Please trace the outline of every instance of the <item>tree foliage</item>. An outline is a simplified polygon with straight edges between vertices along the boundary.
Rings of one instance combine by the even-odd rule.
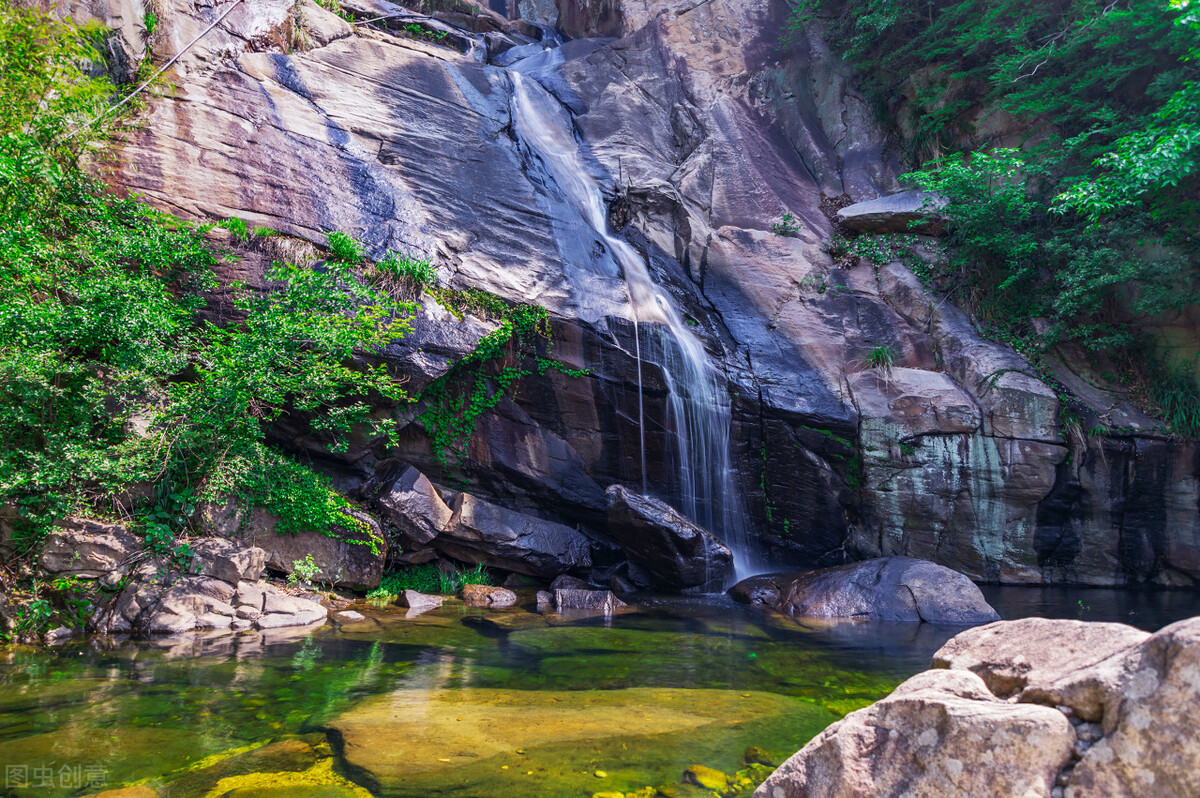
[[[1035,357],[1063,340],[1075,341],[1110,362],[1127,363],[1126,378],[1155,385],[1142,393],[1156,402],[1177,431],[1198,435],[1195,414],[1178,408],[1200,407],[1200,396],[1184,397],[1179,364],[1164,363],[1142,331],[1143,320],[1181,310],[1200,300],[1200,79],[1196,59],[1200,41],[1200,14],[1187,3],[1162,0],[870,0],[804,0],[789,20],[794,30],[826,16],[832,41],[849,60],[883,116],[898,120],[916,171],[904,178],[947,199],[944,257],[927,271],[935,286],[972,308],[993,333]],[[1003,124],[992,124],[1000,112],[1009,114]]]
[[[158,544],[168,545],[198,499],[236,500],[267,507],[279,517],[282,532],[353,525],[342,499],[321,475],[269,444],[268,425],[286,414],[308,422],[337,449],[356,425],[369,424],[368,400],[404,400],[399,384],[382,369],[359,366],[353,356],[405,333],[410,306],[395,302],[365,279],[348,252],[360,245],[336,235],[340,257],[315,265],[276,264],[266,293],[233,286],[233,303],[242,322],[220,325],[204,320],[205,291],[214,286],[217,257],[200,230],[130,200],[117,198],[73,165],[74,150],[92,130],[60,143],[80,118],[98,112],[97,98],[112,97],[112,86],[90,76],[88,36],[69,24],[7,5],[0,10],[0,83],[6,96],[0,116],[0,461],[0,504],[16,503],[25,519],[21,532],[30,546],[48,522],[67,512],[104,510],[141,516]]]

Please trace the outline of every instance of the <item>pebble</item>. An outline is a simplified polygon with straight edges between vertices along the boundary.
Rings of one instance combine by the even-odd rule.
[[[608,774],[602,770],[596,770],[593,775],[597,778],[607,778]]]

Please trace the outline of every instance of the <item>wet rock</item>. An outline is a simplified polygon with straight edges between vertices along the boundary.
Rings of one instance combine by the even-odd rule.
[[[512,591],[502,587],[483,585],[465,585],[462,589],[463,602],[468,606],[491,608],[497,609],[515,606],[518,600],[517,595]]]
[[[987,603],[979,589],[966,576],[929,562],[896,556],[805,572],[758,576],[744,580],[730,589],[730,595],[737,601],[763,606],[798,617],[846,618],[850,619],[923,622],[951,625],[974,625],[998,620],[999,616]]]
[[[159,790],[159,798],[185,798],[191,796],[208,794],[224,779],[260,772],[279,773],[303,771],[315,764],[317,756],[313,748],[304,741],[292,739],[275,742],[247,752],[223,759],[208,767],[200,769],[170,783]]]
[[[461,492],[449,502],[454,514],[446,528],[431,544],[451,558],[466,562],[480,562],[493,567],[539,577],[549,578],[570,570],[589,567],[591,563],[591,543],[583,534],[569,527],[504,508]]]
[[[1003,702],[990,693],[980,678],[966,671],[926,671],[904,682],[888,697],[833,724],[776,770],[755,792],[756,798],[819,798],[823,796],[976,795],[1049,796],[1060,770],[1071,760],[1075,738],[1070,722],[1054,708]]]
[[[554,594],[548,591],[537,591],[535,598],[537,611],[540,613],[550,612],[554,607]]]
[[[562,590],[595,590],[597,586],[587,581],[568,574],[563,574],[556,577],[550,584],[550,591]]]
[[[193,553],[190,572],[200,575],[212,577],[234,585],[242,581],[254,583],[262,576],[266,562],[266,554],[261,548],[253,547],[245,548],[229,540],[219,539],[203,539],[189,543]]]
[[[713,535],[685,518],[664,502],[653,498],[641,496],[621,485],[612,485],[607,490],[609,505],[608,516],[609,532],[632,562],[648,574],[658,588],[676,591],[688,589],[720,589],[732,558],[730,550]]]
[[[743,761],[747,764],[759,764],[770,768],[774,768],[778,766],[777,762],[768,752],[761,748],[757,747],[748,747],[743,754]]]
[[[554,590],[554,599],[555,605],[560,612],[567,610],[591,610],[609,614],[626,605],[618,599],[610,591],[604,590],[576,589],[561,589]]]
[[[336,614],[336,618],[340,621],[345,622],[354,622],[366,620],[366,616],[356,611],[348,610],[344,611],[341,611]]]
[[[400,606],[419,611],[425,611],[437,608],[442,606],[444,602],[444,598],[440,596],[427,595],[414,590],[404,590],[399,595],[396,603]]]
[[[99,577],[115,570],[128,558],[141,549],[141,541],[122,525],[105,523],[88,519],[68,518],[60,522],[47,537],[40,563],[42,568],[51,573],[67,573],[83,577]]]
[[[938,234],[943,232],[945,219],[939,210],[946,205],[946,200],[936,195],[917,191],[905,191],[853,204],[837,211],[837,219],[839,223],[852,230],[871,233],[911,233]]]

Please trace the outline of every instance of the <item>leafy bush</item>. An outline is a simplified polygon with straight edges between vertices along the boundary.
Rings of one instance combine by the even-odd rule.
[[[293,570],[288,576],[287,580],[289,584],[297,585],[309,586],[315,577],[320,572],[320,568],[314,561],[311,553],[308,553],[303,560],[296,560],[292,562]]]
[[[771,229],[773,234],[780,236],[787,237],[793,236],[799,231],[799,226],[795,218],[791,212],[785,212],[779,221],[772,224]]]
[[[0,80],[6,101],[0,111],[0,452],[0,503],[15,502],[24,519],[16,533],[19,550],[32,551],[53,519],[69,512],[105,512],[138,519],[152,547],[164,551],[186,525],[195,501],[209,499],[263,505],[280,517],[279,532],[317,529],[331,534],[357,523],[346,514],[349,504],[323,476],[266,443],[268,425],[288,414],[343,448],[356,424],[381,429],[368,415],[368,400],[405,400],[399,384],[382,369],[354,365],[355,352],[373,349],[407,332],[409,307],[372,288],[353,267],[362,247],[347,237],[339,245],[340,259],[318,270],[281,262],[268,275],[273,290],[261,293],[233,287],[232,301],[245,322],[219,325],[203,320],[204,291],[215,286],[215,255],[197,229],[132,200],[119,199],[73,165],[73,151],[55,139],[84,114],[96,112],[107,85],[80,72],[79,57],[93,52],[76,28],[6,5],[0,10]],[[72,140],[74,146],[94,132],[90,127]]]

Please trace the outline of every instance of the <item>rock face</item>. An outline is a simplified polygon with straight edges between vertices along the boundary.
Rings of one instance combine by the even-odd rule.
[[[651,577],[656,588],[674,591],[692,589],[717,590],[721,588],[732,559],[731,551],[711,533],[691,522],[662,501],[637,494],[620,485],[612,485],[607,492],[609,502],[608,519],[610,533],[631,561]]]
[[[978,587],[963,575],[926,561],[903,557],[883,558],[807,572],[752,577],[737,584],[729,591],[732,597],[745,603],[763,606],[798,617],[839,618],[866,620],[921,622],[950,625],[975,625],[999,620],[999,615],[987,603]]]
[[[1200,617],[1168,626],[1153,635],[1122,625],[1036,619],[997,623],[966,631],[950,640],[934,657],[934,669],[910,678],[885,699],[834,724],[786,762],[755,793],[756,798],[837,795],[1018,795],[1090,798],[1151,795],[1194,796],[1200,788],[1200,744],[1194,733],[1194,715],[1200,702]]]
[[[823,248],[835,231],[831,207],[842,207],[841,223],[880,229],[908,222],[918,198],[902,194],[871,110],[850,83],[850,70],[829,52],[818,25],[783,43],[785,4],[766,0],[732,3],[583,0],[495,2],[503,12],[439,12],[431,21],[380,0],[358,0],[345,6],[363,18],[398,14],[375,25],[350,26],[314,4],[273,1],[244,5],[179,60],[172,91],[152,100],[144,128],[130,134],[111,182],[175,214],[208,221],[235,216],[321,245],[335,228],[361,236],[375,258],[392,249],[432,258],[443,286],[484,290],[512,301],[538,304],[550,312],[554,359],[588,374],[575,378],[555,369],[527,376],[479,420],[455,474],[433,454],[427,429],[405,408],[380,408],[400,426],[399,443],[360,441],[343,454],[316,437],[277,430],[279,441],[325,465],[348,490],[361,486],[382,462],[399,458],[435,481],[526,515],[606,534],[604,485],[643,484],[678,505],[666,381],[656,367],[640,369],[626,285],[610,250],[513,132],[513,67],[544,87],[567,108],[589,172],[599,180],[611,226],[635,246],[687,316],[730,388],[734,463],[749,522],[773,561],[811,568],[890,554],[928,558],[978,579],[1012,583],[1200,585],[1200,447],[1156,434],[1103,385],[1074,373],[1059,380],[1103,423],[1128,429],[1120,438],[1069,439],[1058,416],[1059,397],[1017,353],[986,339],[945,298],[928,295],[902,265],[835,264]],[[418,392],[474,347],[498,322],[454,315],[425,294],[410,336],[379,355]],[[217,18],[220,6],[165,0],[158,16],[155,57],[166,58]],[[141,56],[142,4],[69,3],[76,18],[100,17],[121,28],[127,59]],[[430,536],[465,554],[474,550],[438,528],[446,514],[429,509],[407,534]],[[575,40],[543,56],[540,30],[525,20],[554,23]],[[399,34],[408,19],[447,31],[446,47]],[[865,367],[879,346],[894,351],[893,379]],[[785,212],[799,225],[793,236],[769,232]],[[526,569],[543,575],[560,567],[539,554]],[[268,258],[238,277],[257,286]],[[399,493],[433,496],[415,480]],[[502,568],[515,563],[507,552],[490,554]],[[412,515],[396,498],[398,519]]]

